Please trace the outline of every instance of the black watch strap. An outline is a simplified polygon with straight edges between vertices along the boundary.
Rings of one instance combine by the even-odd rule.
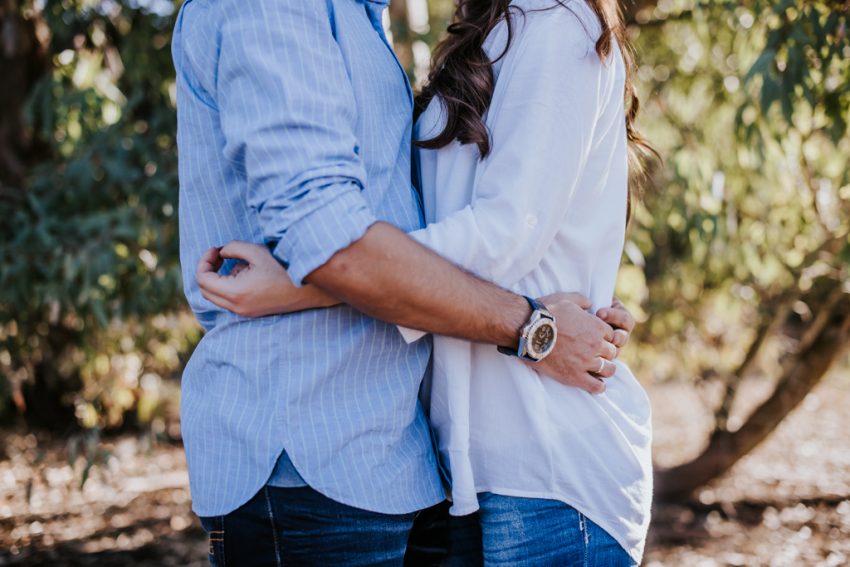
[[[528,296],[523,296],[529,304],[533,311],[548,311],[546,307],[541,303],[535,299]]]
[[[517,350],[502,346],[498,346],[497,348],[498,352],[505,355],[518,357],[519,356]]]
[[[545,307],[539,302],[532,298],[528,296],[523,296],[528,303],[532,310],[532,314],[529,318],[529,321],[533,316],[534,312],[540,310],[545,310]],[[502,354],[510,356],[519,356],[517,349],[501,346],[497,346],[497,350]]]

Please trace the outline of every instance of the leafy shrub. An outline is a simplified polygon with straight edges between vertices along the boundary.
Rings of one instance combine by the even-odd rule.
[[[7,381],[0,395],[11,396],[40,422],[62,426],[61,408],[72,404],[84,426],[116,426],[143,396],[141,375],[164,375],[180,366],[179,355],[164,362],[151,355],[151,341],[169,345],[182,356],[199,337],[195,327],[184,319],[161,317],[182,308],[176,224],[177,196],[174,83],[169,44],[175,6],[170,2],[71,2],[47,1],[42,12],[26,6],[23,13],[48,31],[50,69],[32,91],[24,114],[36,146],[44,149],[41,161],[30,168],[20,188],[7,188],[0,203],[0,320],[0,364]],[[121,359],[138,352],[138,360],[129,367]],[[104,378],[121,374],[118,383]]]

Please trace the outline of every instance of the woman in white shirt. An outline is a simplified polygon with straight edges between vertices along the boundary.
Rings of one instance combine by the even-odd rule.
[[[416,105],[421,112],[415,127],[426,227],[410,236],[478,275],[528,297],[541,297],[564,289],[577,291],[591,299],[594,311],[611,305],[629,211],[628,144],[644,144],[632,126],[638,105],[629,80],[631,63],[625,53],[624,28],[615,0],[461,0],[449,37],[437,48],[434,71]],[[620,361],[603,394],[594,395],[539,375],[533,367],[486,346],[444,337],[434,337],[433,373],[429,389],[430,418],[450,486],[453,516],[477,515],[484,561],[489,565],[631,565],[640,563],[648,526],[652,491],[649,400],[628,367]],[[422,334],[401,328],[407,340],[417,340]],[[458,564],[476,563],[467,556],[454,558]]]

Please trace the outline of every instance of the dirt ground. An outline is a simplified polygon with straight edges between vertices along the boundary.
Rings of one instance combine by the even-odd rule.
[[[784,566],[850,566],[850,393],[850,380],[833,378],[813,392],[762,446],[735,466],[728,475],[701,491],[691,502],[656,506],[644,564],[649,567]],[[152,444],[143,439],[125,436],[99,445],[99,463],[91,469],[81,490],[84,460],[68,465],[68,443],[5,431],[0,449],[0,565],[180,566],[206,566],[205,535],[190,510],[188,480],[181,446]],[[656,462],[667,466],[697,452],[708,419],[693,391],[685,386],[652,387],[656,435]]]

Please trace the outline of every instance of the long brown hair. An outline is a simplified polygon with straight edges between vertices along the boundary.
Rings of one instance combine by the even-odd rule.
[[[512,42],[514,29],[514,12],[524,14],[521,8],[511,5],[510,0],[459,0],[453,21],[448,28],[448,36],[438,44],[434,51],[432,70],[422,91],[416,98],[415,113],[418,118],[434,97],[438,97],[444,106],[446,121],[444,129],[432,138],[415,142],[420,148],[439,149],[457,140],[463,144],[477,144],[482,160],[491,152],[491,139],[483,117],[490,105],[495,85],[492,64],[505,56]],[[577,0],[588,4],[599,20],[601,33],[595,44],[595,51],[602,61],[612,53],[613,39],[619,44],[626,70],[625,97],[626,106],[625,123],[633,165],[640,167],[640,157],[657,154],[634,127],[640,104],[633,82],[634,59],[627,37],[622,13],[616,0]],[[504,19],[507,27],[507,40],[504,51],[492,62],[484,50],[484,42],[490,32]],[[569,9],[562,0],[553,0],[552,10],[560,6]],[[631,191],[629,209],[631,215]]]

